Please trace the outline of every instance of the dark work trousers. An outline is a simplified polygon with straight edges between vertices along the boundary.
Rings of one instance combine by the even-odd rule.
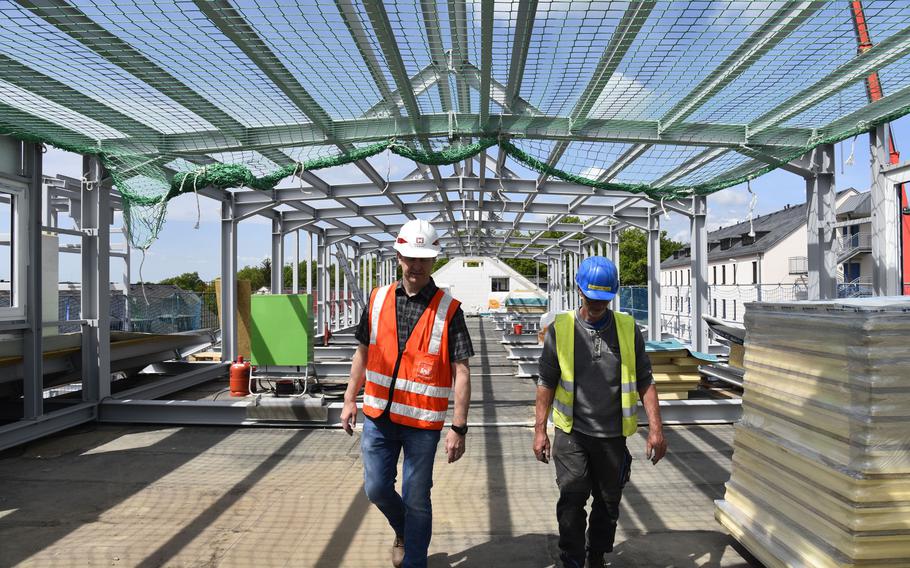
[[[587,549],[594,554],[612,552],[618,518],[622,489],[629,477],[631,460],[624,437],[604,438],[593,437],[573,431],[569,435],[557,428],[555,432],[553,455],[560,494],[557,506],[557,517],[560,535],[559,544],[562,554],[580,565],[584,564]],[[586,519],[585,505],[593,493],[593,503],[589,519]]]

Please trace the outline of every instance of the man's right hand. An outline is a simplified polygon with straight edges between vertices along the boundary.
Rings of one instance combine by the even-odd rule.
[[[345,401],[343,407],[341,414],[341,421],[344,431],[353,436],[353,430],[356,425],[357,417],[357,407],[355,402],[351,401],[352,402]]]
[[[537,431],[535,434],[533,449],[536,459],[544,463],[548,463],[551,456],[550,442],[547,433],[544,431]]]

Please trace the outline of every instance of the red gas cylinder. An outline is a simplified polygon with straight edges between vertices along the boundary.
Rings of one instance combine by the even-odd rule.
[[[242,356],[239,356],[236,362],[230,366],[230,379],[229,383],[231,397],[237,397],[248,396],[250,392],[251,364],[244,361]]]
[[[523,325],[520,323],[517,323],[513,324],[513,333],[516,335],[521,335],[522,333]]]

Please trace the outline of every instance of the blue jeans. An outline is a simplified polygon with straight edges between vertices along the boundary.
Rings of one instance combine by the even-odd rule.
[[[427,430],[396,424],[385,418],[376,421],[365,417],[361,439],[362,455],[364,466],[364,486],[368,499],[380,509],[397,535],[403,536],[405,547],[403,568],[425,568],[427,564],[427,553],[432,533],[432,510],[430,497],[432,485],[433,464],[441,431]],[[402,494],[398,494],[395,489],[398,458],[403,448],[404,454]]]

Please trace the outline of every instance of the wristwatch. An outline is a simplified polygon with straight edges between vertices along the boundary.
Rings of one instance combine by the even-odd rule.
[[[458,434],[462,436],[465,436],[468,431],[468,427],[467,425],[461,426],[457,426],[453,424],[451,427],[452,430]]]

